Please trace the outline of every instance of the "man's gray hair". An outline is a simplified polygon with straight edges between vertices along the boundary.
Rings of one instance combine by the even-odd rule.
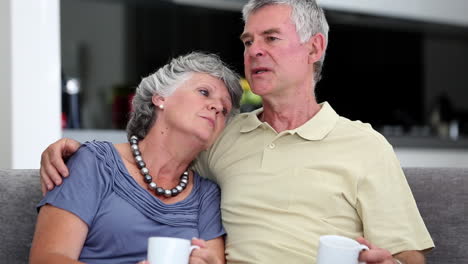
[[[157,119],[157,112],[151,98],[155,95],[159,95],[163,97],[169,96],[183,83],[191,77],[193,73],[205,73],[219,79],[224,82],[230,95],[232,105],[232,109],[228,121],[239,112],[240,104],[240,100],[243,91],[240,85],[239,79],[239,75],[229,68],[217,55],[199,52],[193,52],[176,58],[175,58],[152,74],[142,80],[136,89],[135,95],[132,101],[133,110],[130,115],[130,119],[126,128],[128,139],[134,134],[141,139],[144,138]]]
[[[253,13],[265,6],[270,5],[288,5],[292,8],[291,21],[295,24],[298,35],[302,43],[306,42],[313,36],[318,33],[322,33],[325,37],[325,46],[328,42],[328,38],[329,26],[324,13],[323,9],[319,7],[315,0],[250,0],[243,8],[242,13],[244,22],[247,22],[249,16]],[[321,74],[325,56],[325,51],[320,60],[315,63],[315,82],[318,82],[321,78]]]

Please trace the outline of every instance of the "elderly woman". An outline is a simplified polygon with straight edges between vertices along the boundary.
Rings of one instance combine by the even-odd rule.
[[[192,252],[190,263],[224,263],[224,230],[221,223],[219,204],[220,195],[218,187],[214,183],[202,178],[188,168],[198,153],[208,148],[223,130],[228,120],[239,108],[239,100],[242,92],[237,75],[232,71],[214,54],[192,53],[174,59],[155,73],[143,79],[137,89],[133,102],[134,111],[127,127],[128,143],[112,145],[108,142],[86,142],[68,162],[71,177],[66,178],[61,186],[48,193],[38,205],[40,209],[30,255],[30,263],[76,263],[80,261],[90,263],[135,263],[146,258],[148,238],[152,236],[165,236],[191,239],[195,237],[203,240],[191,241],[202,247]]]

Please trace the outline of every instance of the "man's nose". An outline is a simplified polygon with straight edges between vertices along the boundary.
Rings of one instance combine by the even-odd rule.
[[[256,41],[257,42],[253,42],[249,48],[248,46],[248,52],[249,56],[254,57],[260,57],[264,55],[265,53],[263,47],[263,46],[260,42]]]

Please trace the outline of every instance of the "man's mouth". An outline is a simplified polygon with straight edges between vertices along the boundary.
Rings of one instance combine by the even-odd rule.
[[[257,69],[253,69],[252,72],[254,74],[260,74],[265,73],[270,71],[269,69],[265,68],[255,68]]]

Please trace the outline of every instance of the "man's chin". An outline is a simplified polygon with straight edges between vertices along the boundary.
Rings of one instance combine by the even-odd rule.
[[[272,90],[271,85],[267,85],[263,84],[264,85],[256,85],[254,89],[254,86],[252,86],[251,90],[254,94],[259,96],[263,96],[267,94]]]

